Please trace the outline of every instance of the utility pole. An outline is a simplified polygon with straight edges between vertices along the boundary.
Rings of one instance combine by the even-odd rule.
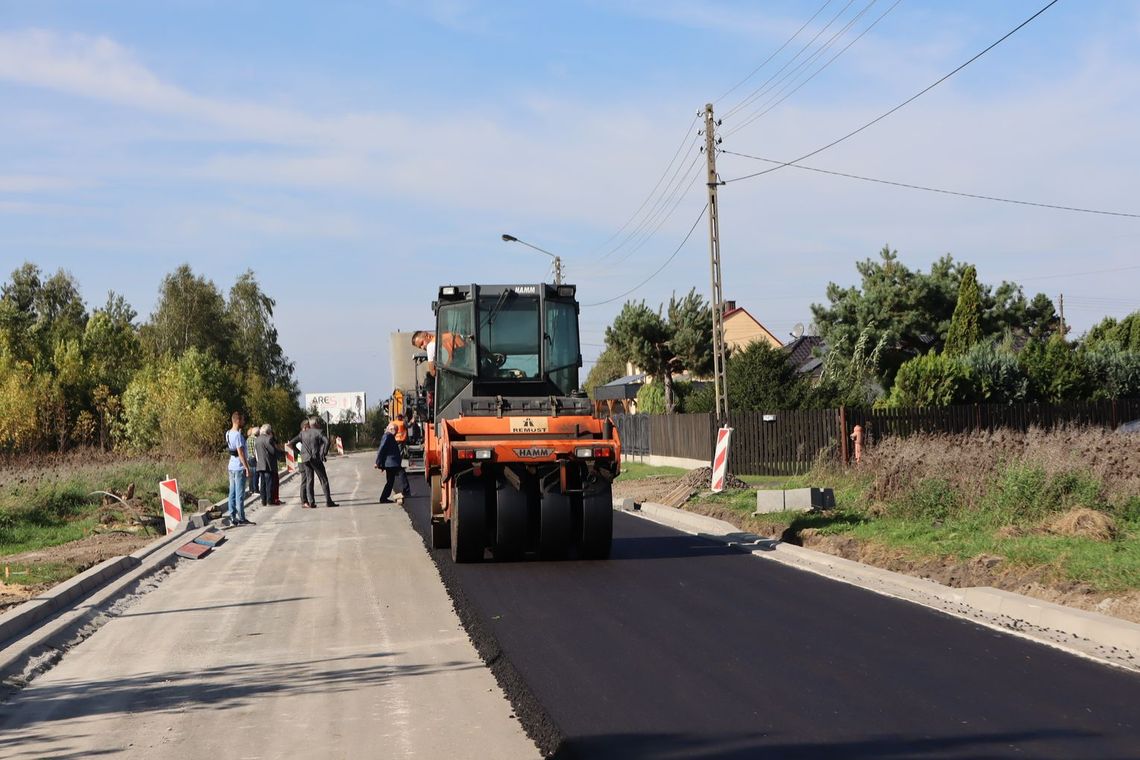
[[[712,296],[714,383],[717,423],[725,426],[728,416],[726,362],[724,339],[723,304],[718,212],[717,189],[721,183],[716,170],[716,147],[720,140],[714,135],[719,122],[714,120],[712,103],[705,105],[705,148],[708,170],[708,199]]]
[[[1064,311],[1064,305],[1063,292],[1059,296],[1059,308],[1060,330],[1060,335],[1063,340],[1066,334]]]

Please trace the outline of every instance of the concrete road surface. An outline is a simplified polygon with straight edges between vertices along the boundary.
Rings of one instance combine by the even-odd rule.
[[[301,510],[294,482],[282,488],[286,506],[261,508],[249,515],[258,525],[228,530],[229,541],[201,561],[183,560],[160,585],[67,654],[59,664],[0,707],[0,758],[354,758],[534,758],[539,755],[464,633],[420,539],[399,506],[377,504],[383,474],[371,468],[371,454],[329,459],[328,467],[338,508]]]

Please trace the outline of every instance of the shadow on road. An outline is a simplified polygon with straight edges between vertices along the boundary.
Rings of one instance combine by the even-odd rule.
[[[373,653],[302,661],[231,664],[199,669],[140,673],[129,677],[100,680],[39,681],[34,689],[21,692],[4,706],[4,715],[0,716],[0,756],[6,757],[22,744],[33,741],[34,727],[50,727],[46,736],[59,740],[61,727],[68,722],[117,713],[135,714],[171,710],[191,712],[204,710],[220,714],[245,706],[267,696],[324,695],[375,687],[391,679],[481,668],[482,663],[454,661],[430,665],[391,665],[384,661],[395,653]]]

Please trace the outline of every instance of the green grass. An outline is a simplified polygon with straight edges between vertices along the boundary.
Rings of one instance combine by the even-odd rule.
[[[1102,496],[1103,486],[1088,473],[1064,472],[1048,476],[1042,469],[1023,465],[995,466],[995,475],[980,507],[971,507],[950,482],[941,478],[924,478],[874,509],[868,495],[875,478],[866,472],[828,468],[798,476],[741,476],[755,489],[830,487],[835,491],[836,509],[821,513],[783,512],[754,517],[755,490],[734,490],[697,496],[700,503],[728,508],[738,515],[742,525],[752,520],[769,528],[789,527],[796,531],[811,527],[826,535],[845,535],[897,549],[913,560],[949,557],[962,562],[982,554],[1001,555],[1007,568],[1044,570],[1046,576],[1055,580],[1087,583],[1092,589],[1108,593],[1140,588],[1140,496],[1132,496],[1120,503],[1110,503]],[[1097,509],[1115,517],[1120,533],[1112,542],[1049,534],[1037,528],[1062,512],[1078,507]],[[682,474],[684,469],[636,464],[623,465],[623,479]],[[1000,527],[1012,525],[1023,528],[1026,535],[1008,536],[999,533]]]
[[[147,512],[156,516],[160,514],[157,484],[169,475],[178,478],[181,493],[217,501],[226,495],[229,483],[222,457],[189,458],[181,460],[150,458],[114,459],[105,454],[94,454],[89,457],[78,454],[61,460],[46,460],[40,464],[28,463],[0,470],[0,557],[43,549],[83,538],[93,532],[102,497],[92,492],[105,491],[125,492],[131,483],[135,484],[136,498],[141,500]],[[184,498],[184,506],[193,507]]]
[[[668,466],[655,466],[634,462],[623,461],[621,465],[621,473],[618,479],[627,480],[634,480],[657,476],[679,476],[689,471],[684,468]]]

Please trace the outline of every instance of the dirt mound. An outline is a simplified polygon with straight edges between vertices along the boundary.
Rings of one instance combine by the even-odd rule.
[[[1085,508],[1078,508],[1065,513],[1046,525],[1046,531],[1058,535],[1077,537],[1084,537],[1104,541],[1111,541],[1117,534],[1117,527],[1115,521],[1109,516],[1101,512]]]
[[[688,486],[695,489],[708,488],[712,477],[712,471],[711,467],[702,467],[690,471],[680,478],[678,484]],[[752,487],[738,478],[730,473],[726,476],[725,483],[725,488],[739,490],[748,489]]]

